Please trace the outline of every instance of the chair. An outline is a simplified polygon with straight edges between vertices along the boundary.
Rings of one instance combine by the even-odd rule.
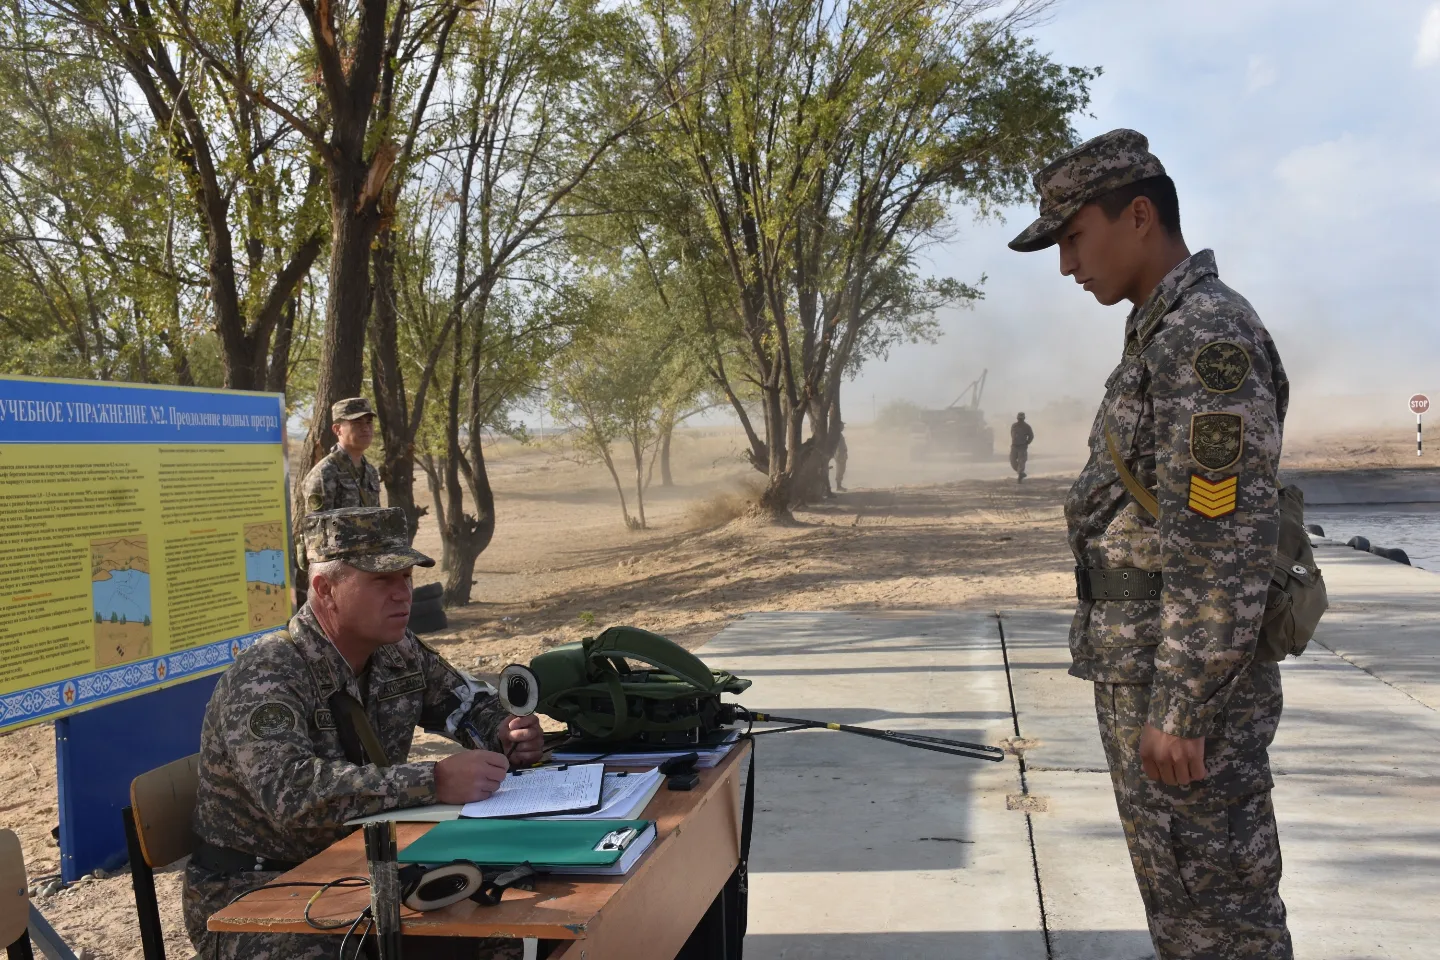
[[[131,805],[122,809],[144,960],[165,960],[163,933],[154,883],[154,870],[163,868],[192,853],[198,843],[190,825],[196,801],[199,753],[173,761],[136,777],[131,783]]]
[[[30,906],[27,877],[22,850],[18,837],[12,830],[0,830],[0,944],[5,944],[9,960],[33,960],[33,952],[28,930]]]

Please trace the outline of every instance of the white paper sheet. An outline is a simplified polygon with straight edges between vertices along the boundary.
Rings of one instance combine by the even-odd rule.
[[[518,817],[586,811],[600,804],[604,773],[604,763],[597,763],[564,767],[546,767],[510,772],[492,797],[486,800],[465,804],[461,817],[470,818]]]
[[[638,818],[663,783],[665,777],[655,769],[649,771],[624,774],[616,772],[605,773],[600,808],[590,813],[556,815],[543,819],[573,820],[588,819],[612,819],[625,820]]]

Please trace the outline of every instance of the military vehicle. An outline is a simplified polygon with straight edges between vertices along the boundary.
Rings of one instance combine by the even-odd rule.
[[[980,459],[994,457],[994,431],[986,423],[980,404],[988,372],[988,368],[961,392],[954,402],[942,410],[922,410],[915,427],[915,438],[911,450],[912,459],[950,458],[960,456]]]

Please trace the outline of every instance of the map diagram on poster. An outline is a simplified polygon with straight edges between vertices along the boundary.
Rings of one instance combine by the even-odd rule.
[[[148,546],[146,536],[91,541],[91,587],[95,618],[95,661],[97,666],[109,666],[149,655],[151,651],[152,617]]]
[[[283,397],[276,395],[121,384],[0,377],[0,706],[0,731],[47,720],[224,669],[263,633],[284,625],[290,616]]]
[[[289,613],[284,525],[277,523],[248,524],[245,528],[245,558],[249,623],[253,629],[287,621]]]

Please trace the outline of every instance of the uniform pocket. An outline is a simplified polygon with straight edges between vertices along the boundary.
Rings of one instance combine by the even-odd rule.
[[[1249,796],[1217,808],[1193,808],[1178,810],[1171,822],[1171,847],[1175,860],[1177,885],[1195,908],[1212,914],[1235,915],[1252,910],[1260,899],[1277,890],[1281,869],[1278,838],[1269,791]]]

